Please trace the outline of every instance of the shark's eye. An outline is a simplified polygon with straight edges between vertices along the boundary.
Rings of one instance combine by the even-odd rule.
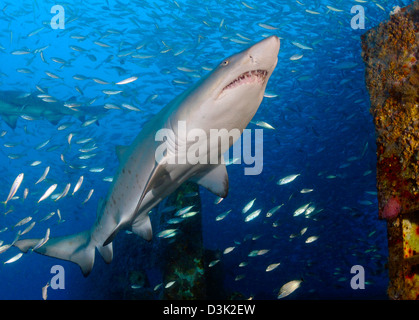
[[[221,65],[223,66],[227,66],[229,62],[230,61],[226,60],[224,61],[223,61]]]

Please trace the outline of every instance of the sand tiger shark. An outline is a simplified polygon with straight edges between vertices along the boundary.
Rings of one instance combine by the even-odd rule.
[[[77,108],[72,106],[76,105],[71,98],[68,102],[63,102],[55,99],[46,94],[39,93],[26,93],[18,91],[0,91],[0,115],[5,122],[13,129],[15,129],[18,118],[22,116],[26,116],[34,120],[45,119],[55,125],[65,116],[72,116],[82,121],[86,115],[103,115],[106,110],[102,107],[92,106]]]
[[[179,123],[185,123],[188,132],[198,128],[208,133],[213,129],[239,129],[242,133],[257,111],[262,101],[267,83],[277,64],[280,42],[278,37],[270,36],[255,44],[249,48],[225,59],[207,75],[168,104],[145,125],[131,145],[124,147],[117,147],[119,165],[106,198],[98,203],[96,222],[91,228],[76,234],[46,239],[33,239],[19,240],[13,244],[23,252],[31,250],[41,254],[74,262],[80,266],[82,272],[86,277],[94,266],[95,248],[109,264],[113,257],[112,241],[120,230],[127,229],[147,240],[152,239],[152,228],[149,216],[150,210],[187,180],[195,182],[221,197],[226,197],[228,192],[228,178],[226,166],[222,161],[215,164],[195,163],[174,163],[168,159],[176,157],[180,150],[187,148],[191,142],[176,138],[180,130]],[[155,150],[163,143],[156,138],[156,132],[163,128],[172,130],[174,139],[166,139],[166,151],[161,158],[157,159]],[[225,145],[206,143],[203,148],[208,152],[215,150],[221,158],[234,142],[232,138],[229,144]]]

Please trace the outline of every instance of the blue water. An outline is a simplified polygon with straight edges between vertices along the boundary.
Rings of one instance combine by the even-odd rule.
[[[380,1],[379,6],[375,2],[319,1],[207,1],[203,3],[192,1],[74,1],[65,5],[65,28],[53,30],[50,25],[52,1],[7,1],[0,1],[0,89],[42,93],[40,89],[57,99],[67,101],[72,97],[86,107],[99,106],[100,120],[88,126],[81,125],[96,115],[90,113],[82,120],[66,115],[56,125],[44,120],[19,119],[14,130],[1,119],[0,200],[5,201],[16,175],[23,172],[25,176],[16,198],[0,209],[0,230],[7,227],[0,235],[3,245],[12,242],[17,232],[30,224],[13,229],[16,222],[31,215],[36,226],[21,238],[43,238],[48,227],[52,237],[81,231],[91,226],[95,219],[98,199],[105,196],[111,183],[103,179],[113,176],[118,165],[114,146],[129,144],[149,118],[196,81],[224,58],[243,49],[267,36],[274,34],[282,38],[278,64],[268,84],[269,97],[265,97],[254,119],[267,122],[276,129],[264,129],[263,172],[255,176],[244,176],[244,165],[228,166],[230,184],[228,197],[218,204],[216,196],[201,188],[204,247],[222,252],[226,247],[235,246],[235,250],[221,257],[225,272],[222,279],[223,287],[255,299],[276,299],[279,289],[290,280],[303,279],[300,287],[288,299],[385,299],[388,282],[386,224],[378,220],[375,171],[375,138],[361,55],[360,35],[387,19],[394,5],[407,6],[409,1]],[[92,299],[125,298],[110,294],[118,279],[126,271],[120,262],[124,254],[116,245],[113,266],[106,266],[98,255],[91,275],[84,279],[77,265],[32,253],[24,255],[14,263],[2,264],[20,252],[13,247],[0,254],[0,299],[42,299],[41,289],[52,278],[51,267],[59,263],[65,269],[65,289],[48,289],[48,299]],[[156,259],[154,245],[134,236],[121,233],[115,241],[134,248],[145,261]],[[71,183],[70,194],[57,201],[47,199],[38,204],[38,200],[51,184],[58,184],[55,193],[61,193],[67,183]],[[366,286],[364,290],[351,289],[351,268],[355,265],[364,266]],[[351,29],[352,5],[361,5],[365,10],[365,29]],[[260,216],[246,223],[240,210],[255,197],[254,209],[262,209]],[[294,210],[309,202],[317,208],[312,214],[293,217]],[[152,288],[162,281],[160,274],[151,268],[146,270]],[[80,159],[80,148],[96,147],[93,158]],[[291,183],[279,186],[275,183],[289,174],[301,174]],[[122,87],[112,84],[135,75],[139,79]],[[264,256],[248,257],[251,250],[270,249]],[[268,210],[283,203],[283,207],[270,218],[265,217]],[[80,176],[84,177],[82,187],[72,196],[72,191]],[[58,209],[61,215],[60,224],[57,213],[45,222],[39,220]],[[215,217],[231,208],[231,212],[224,220],[216,221]],[[105,103],[114,103],[122,109],[116,110],[102,108]],[[48,165],[50,170],[45,180],[35,185]],[[131,111],[120,106],[126,102],[142,111]],[[264,271],[268,265],[281,262],[271,273]],[[108,97],[102,90],[124,90]],[[313,243],[304,243],[309,236],[319,237]],[[11,54],[17,50],[29,50],[29,54]],[[299,48],[291,42],[297,42],[312,49]],[[88,202],[83,203],[92,188],[94,192]],[[303,54],[301,59],[289,60],[295,54]],[[51,58],[64,59],[66,64],[54,62]],[[76,80],[74,75],[84,75],[87,80]],[[105,80],[110,84],[96,83],[93,78]],[[59,126],[69,122],[69,128],[58,130]],[[22,200],[24,188],[29,190],[27,198]],[[91,172],[90,168],[103,168],[102,172]],[[309,193],[299,193],[304,188],[314,189]],[[247,267],[238,267],[242,261],[248,261]],[[70,46],[79,46],[84,51],[76,51]],[[181,71],[178,67],[188,68],[194,72]],[[58,80],[44,73],[59,75]],[[251,123],[249,129],[261,128]],[[90,142],[76,143],[91,137]],[[47,146],[38,147],[49,139]],[[73,138],[68,145],[68,134]],[[42,161],[34,167],[33,161]]]

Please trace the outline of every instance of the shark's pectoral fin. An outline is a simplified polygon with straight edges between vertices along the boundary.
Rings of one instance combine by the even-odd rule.
[[[209,165],[206,171],[202,171],[188,180],[195,182],[204,187],[213,193],[223,198],[227,196],[228,192],[228,176],[225,164],[220,164],[216,165]]]
[[[146,194],[150,191],[160,186],[168,180],[166,179],[170,179],[170,173],[176,166],[167,162],[168,158],[165,158],[161,163],[157,163],[152,171],[146,184],[141,195],[135,211],[137,213]]]
[[[114,148],[116,149],[116,154],[119,161],[120,162],[121,162],[126,151],[129,147],[128,146],[124,146],[118,145]]]
[[[150,219],[147,213],[146,214],[142,214],[137,217],[134,221],[132,225],[132,232],[136,234],[149,242],[152,238],[152,228]]]

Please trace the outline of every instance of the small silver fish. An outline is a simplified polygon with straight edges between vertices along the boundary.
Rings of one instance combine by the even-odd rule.
[[[167,229],[162,231],[157,234],[157,237],[164,238],[168,238],[173,236],[177,233],[177,229]]]
[[[66,196],[71,186],[71,183],[68,183],[62,193],[59,195],[58,196],[55,200],[56,201],[57,201],[62,198]]]
[[[275,264],[271,264],[266,268],[266,272],[269,272],[277,268],[280,264],[281,263],[273,263]]]
[[[39,203],[44,200],[51,195],[52,192],[56,189],[57,185],[58,184],[53,184],[53,185],[49,187],[42,197],[38,200],[38,204]]]
[[[301,49],[306,50],[313,50],[313,48],[306,46],[297,42],[291,42],[291,43]]]
[[[243,209],[242,211],[243,215],[245,213],[247,213],[247,212],[253,205],[256,199],[256,198],[252,200],[248,203],[246,205]]]
[[[17,50],[10,53],[13,55],[21,55],[28,54],[31,52],[27,50]]]
[[[192,211],[185,213],[181,215],[181,218],[188,218],[194,216],[199,212],[197,211]]]
[[[18,260],[23,254],[24,253],[20,253],[16,255],[10,259],[3,263],[6,264],[12,263]]]
[[[166,222],[169,224],[177,224],[183,221],[185,221],[181,218],[174,218],[170,219]]]
[[[47,166],[43,174],[35,184],[37,184],[43,181],[43,179],[44,181],[46,177],[49,172],[50,168],[50,166]]]
[[[284,185],[289,183],[295,180],[300,174],[292,174],[278,180],[277,184],[280,185]]]
[[[33,219],[31,218],[33,217],[29,216],[24,218],[14,225],[14,227],[18,227],[23,225],[27,223]]]
[[[277,30],[278,28],[272,26],[267,24],[262,23],[258,23],[258,27],[259,26],[262,28],[269,30]]]
[[[245,274],[239,274],[241,275],[237,275],[235,278],[235,281],[238,281],[244,278],[245,278]]]
[[[36,148],[34,149],[39,150],[46,146],[50,141],[50,139],[49,139],[45,141],[36,146]]]
[[[230,247],[226,248],[223,252],[223,254],[227,254],[233,251],[235,248],[233,245],[232,247]]]
[[[102,92],[108,95],[114,95],[118,94],[122,92],[121,90],[102,90]]]
[[[23,200],[25,200],[28,195],[29,191],[28,187],[27,189],[26,187],[24,191],[23,189]]]
[[[305,193],[309,193],[313,191],[315,189],[311,189],[305,188],[303,189],[299,192],[304,194]]]
[[[189,206],[185,207],[179,210],[175,213],[175,216],[181,216],[190,211],[194,206]]]
[[[290,57],[291,62],[292,61],[295,61],[300,60],[303,56],[303,54],[294,54],[294,55]]]
[[[261,211],[261,209],[257,209],[259,210],[256,210],[251,213],[247,216],[246,215],[245,222],[248,222],[254,219],[258,216],[259,216],[259,215]]]
[[[55,213],[56,212],[52,212],[48,214],[47,215],[39,221],[42,221],[40,222],[45,221],[51,218]]]
[[[318,236],[310,236],[310,237],[306,239],[305,243],[311,243],[317,240],[318,238]]]
[[[216,221],[220,221],[224,219],[232,210],[229,210],[219,215],[215,218]]]
[[[280,288],[277,298],[280,299],[285,297],[289,295],[299,288],[302,281],[300,280],[293,280],[285,284]]]
[[[266,122],[264,121],[256,121],[255,123],[256,125],[264,128],[269,129],[275,130],[275,128]]]
[[[44,237],[45,238],[40,239],[40,240],[32,249],[33,251],[38,249],[44,245],[49,239],[50,233],[50,229],[48,228]]]
[[[16,178],[11,188],[8,196],[5,202],[4,201],[5,206],[9,200],[13,197],[19,188],[24,177],[24,173],[20,173]]]
[[[141,111],[141,110],[131,105],[126,103],[122,103],[121,105],[126,109],[133,111]]]
[[[78,181],[73,190],[72,195],[74,195],[80,188],[83,182],[83,178],[84,180],[83,176],[80,176],[80,177]]]
[[[91,189],[89,192],[89,193],[86,198],[82,203],[83,204],[85,204],[90,198],[94,191],[94,189]]]
[[[134,289],[138,289],[142,287],[142,285],[138,285],[135,284],[131,285],[131,288]]]
[[[20,232],[19,230],[19,234],[22,235],[23,235],[29,232],[35,225],[35,221],[33,221],[29,226],[22,231]]]
[[[276,206],[268,211],[266,215],[266,217],[270,218],[268,217],[270,217],[280,209],[284,204],[279,204],[281,205]]]
[[[271,250],[269,249],[262,249],[257,251],[257,255],[260,256],[265,254]]]
[[[216,260],[214,260],[209,263],[208,267],[212,267],[217,264],[220,260],[218,259]]]
[[[43,287],[42,288],[42,296],[43,300],[47,300],[47,289],[50,285],[49,282]]]
[[[311,203],[307,203],[307,204],[301,206],[295,210],[293,216],[295,217],[301,215],[303,213],[304,213]]]

